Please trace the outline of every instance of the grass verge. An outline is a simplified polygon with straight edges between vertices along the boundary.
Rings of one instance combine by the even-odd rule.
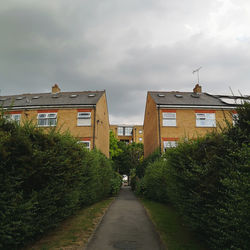
[[[146,209],[160,235],[168,250],[208,250],[205,247],[195,236],[183,223],[180,217],[175,210],[175,209],[168,205],[159,203],[152,201],[141,199],[141,201]]]
[[[58,249],[63,250],[76,249],[83,248],[94,231],[96,226],[113,200],[115,198],[110,198],[97,203],[96,203],[91,206],[84,208],[80,210],[74,215],[60,223],[58,227],[51,231],[45,236],[31,246],[26,247],[25,250],[41,250]]]

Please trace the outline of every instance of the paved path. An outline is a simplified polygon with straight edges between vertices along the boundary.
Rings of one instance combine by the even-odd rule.
[[[86,249],[89,250],[159,250],[164,249],[159,241],[159,237],[155,231],[151,221],[149,220],[143,207],[137,199],[132,192],[129,187],[123,187],[119,195],[110,207],[96,231],[93,237],[89,243]]]

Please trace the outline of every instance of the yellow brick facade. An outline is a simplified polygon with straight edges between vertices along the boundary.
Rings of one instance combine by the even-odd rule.
[[[144,156],[146,157],[153,153],[157,148],[161,148],[161,152],[163,152],[163,144],[164,140],[168,141],[178,141],[186,139],[190,139],[205,135],[207,133],[225,126],[227,121],[232,122],[232,110],[227,110],[207,108],[207,109],[197,107],[195,108],[170,108],[166,109],[161,107],[158,107],[152,97],[148,93],[146,104],[145,114],[144,121]],[[211,112],[215,114],[216,123],[216,127],[196,127],[196,112],[198,113],[200,111],[203,113],[207,112]],[[172,112],[176,113],[176,126],[163,126],[163,112]]]
[[[110,130],[112,130],[114,134],[119,141],[124,141],[130,143],[134,142],[137,143],[144,143],[144,135],[143,126],[141,125],[110,125]],[[127,127],[128,128],[132,128],[132,134],[131,136],[127,136],[123,135],[124,136],[118,135],[118,127],[123,127],[123,128]]]
[[[35,109],[15,110],[11,110],[10,113],[17,113],[21,114],[21,118],[20,122],[21,124],[27,121],[31,121],[35,124],[37,124],[37,116],[39,112],[50,113],[57,112],[57,123],[56,127],[62,132],[69,131],[71,135],[75,137],[80,141],[90,141],[90,148],[93,149],[94,147],[100,150],[104,154],[109,158],[109,120],[107,104],[106,96],[105,92],[100,98],[96,105],[97,106],[87,106],[83,108],[54,108],[52,107],[48,109],[43,108]],[[91,126],[77,126],[77,120],[78,112],[85,112],[91,112]],[[47,130],[51,127],[45,126],[47,127],[39,127],[42,129]],[[95,133],[93,132],[95,127]]]

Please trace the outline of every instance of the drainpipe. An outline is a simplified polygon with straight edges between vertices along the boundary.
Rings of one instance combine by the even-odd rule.
[[[160,153],[161,154],[162,153],[161,150],[162,152],[161,147],[161,131],[160,116],[160,106],[158,106],[158,125],[159,139]]]
[[[95,147],[95,136],[96,122],[96,106],[94,106],[94,118],[93,133],[93,150]]]

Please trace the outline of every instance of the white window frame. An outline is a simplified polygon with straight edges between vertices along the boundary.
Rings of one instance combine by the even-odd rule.
[[[216,127],[216,122],[215,113],[209,113],[201,112],[197,112],[196,115],[196,127]]]
[[[131,127],[124,127],[124,135],[127,136],[132,136],[133,134],[133,128]]]
[[[139,134],[142,134],[143,133],[142,130],[139,130]]]
[[[124,128],[120,126],[117,128],[117,135],[119,136],[123,136],[124,134]]]
[[[84,144],[87,149],[90,150],[91,148],[91,141],[87,140],[81,140],[83,141],[78,141],[78,143]],[[88,145],[89,146],[86,145],[87,143]]]
[[[20,124],[21,116],[21,114],[7,114],[3,116],[5,117],[5,118],[10,121],[17,122],[19,124]]]
[[[233,113],[232,116],[232,121],[234,127],[236,123],[236,122],[239,118],[239,117],[238,113]]]
[[[77,126],[91,126],[91,112],[78,112],[77,117]]]
[[[38,127],[52,127],[57,125],[57,113],[55,112],[48,112],[50,113],[45,112],[43,113],[38,113],[37,117],[37,121]],[[45,124],[39,124],[39,120],[40,122],[41,120],[45,121]],[[51,123],[52,120],[55,120],[55,124]],[[45,117],[41,117],[42,114]]]
[[[176,112],[162,112],[162,126],[172,127],[176,127]]]
[[[139,137],[139,141],[141,142],[143,140],[142,137]]]
[[[167,141],[163,141],[163,146],[164,152],[165,152],[167,148],[177,147],[178,143],[178,141],[173,140],[169,141],[171,140]]]

